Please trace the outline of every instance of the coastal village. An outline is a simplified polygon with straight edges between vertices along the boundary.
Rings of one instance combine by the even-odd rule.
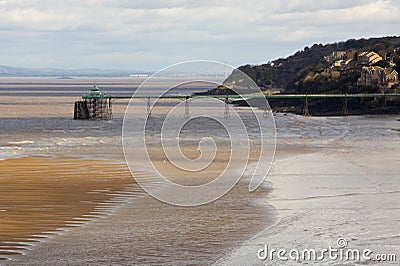
[[[329,73],[333,76],[339,77],[340,75],[344,75],[350,72],[355,72],[359,74],[359,77],[356,85],[360,87],[365,87],[378,88],[380,92],[384,93],[391,92],[397,92],[399,88],[399,73],[393,68],[397,65],[394,62],[394,57],[398,56],[399,48],[392,51],[392,53],[386,52],[382,55],[374,51],[359,51],[355,50],[341,51],[334,51],[331,55],[323,57],[327,63],[331,63],[329,67],[324,71]]]

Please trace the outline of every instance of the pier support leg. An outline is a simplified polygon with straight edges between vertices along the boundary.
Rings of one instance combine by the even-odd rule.
[[[268,117],[271,112],[272,115],[272,110],[269,109],[268,107],[269,107],[267,103],[264,107],[263,117],[266,118]]]
[[[80,118],[78,117],[81,117],[81,112],[79,104],[80,102],[79,103],[78,101],[74,103],[74,118],[75,120]]]
[[[308,102],[308,98],[306,96],[305,101],[303,112],[303,115],[307,117],[308,116],[310,115],[309,110]]]
[[[151,100],[149,96],[147,99],[147,115],[150,116],[151,116]]]
[[[92,110],[91,117],[89,118],[93,119],[97,119],[98,108],[97,105],[97,99],[92,99]]]
[[[188,118],[186,119],[190,118],[189,105],[189,97],[187,96],[185,100],[185,118]]]
[[[347,116],[348,114],[348,99],[346,96],[343,101],[343,103],[342,112],[343,116]]]
[[[384,110],[387,110],[387,97],[384,97]]]
[[[108,103],[108,119],[112,119],[113,118],[112,105],[111,101],[111,97],[110,96]]]
[[[228,97],[226,97],[225,100],[225,107],[224,118],[228,118],[230,117],[229,110],[228,101]]]
[[[89,119],[89,113],[87,105],[85,101],[76,101],[74,107],[74,119]]]

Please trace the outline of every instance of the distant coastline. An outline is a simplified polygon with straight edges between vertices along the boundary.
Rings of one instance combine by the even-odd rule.
[[[74,69],[52,68],[33,68],[17,67],[0,65],[0,77],[47,77],[62,78],[85,77],[146,77],[152,74],[152,72],[135,70],[102,69],[93,68],[81,69]]]

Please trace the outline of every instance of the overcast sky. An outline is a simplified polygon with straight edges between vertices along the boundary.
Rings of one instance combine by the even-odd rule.
[[[356,38],[378,36],[399,35],[400,1],[390,0],[353,0],[349,1],[327,0],[280,0],[276,1],[256,0],[227,1],[205,0],[189,1],[171,0],[0,0],[0,65],[24,67],[97,68],[139,70],[156,70],[177,62],[198,59],[204,59],[225,62],[234,66],[245,64],[256,64],[287,56],[313,43],[327,43]]]

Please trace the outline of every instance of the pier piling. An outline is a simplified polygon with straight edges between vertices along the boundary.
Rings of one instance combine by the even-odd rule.
[[[305,102],[303,111],[303,115],[306,117],[310,115],[309,110],[308,98],[306,95],[305,100]]]

